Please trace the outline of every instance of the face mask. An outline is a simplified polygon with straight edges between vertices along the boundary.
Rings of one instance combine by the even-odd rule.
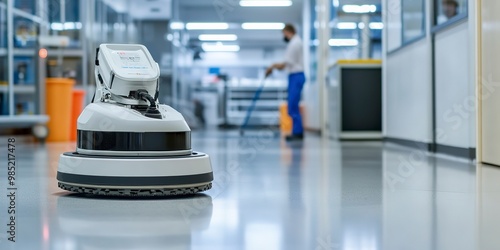
[[[287,43],[291,40],[287,37],[284,37],[283,40]]]

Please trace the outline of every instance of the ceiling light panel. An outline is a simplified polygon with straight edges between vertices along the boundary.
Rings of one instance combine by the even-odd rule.
[[[280,30],[284,28],[286,24],[282,23],[243,23],[241,27],[246,30]]]
[[[294,3],[290,0],[244,0],[240,1],[240,6],[245,7],[288,7],[292,5]]]
[[[224,30],[229,28],[229,24],[227,23],[187,23],[186,25],[186,29],[191,30]]]

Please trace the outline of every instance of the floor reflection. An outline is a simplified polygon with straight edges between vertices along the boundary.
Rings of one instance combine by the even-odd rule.
[[[382,156],[382,149],[379,143],[345,143],[341,148],[341,163],[342,167],[341,182],[342,193],[341,225],[342,234],[341,243],[341,249],[382,249],[382,193],[383,189]]]
[[[196,150],[211,154],[217,186],[205,194],[186,198],[162,199],[134,199],[100,198],[71,194],[58,189],[55,177],[58,154],[74,147],[74,144],[50,144],[45,147],[19,145],[17,149],[20,167],[18,172],[19,196],[19,241],[12,249],[74,250],[85,249],[252,249],[377,250],[484,250],[496,250],[500,244],[500,238],[496,235],[500,228],[500,168],[486,165],[477,167],[468,161],[435,155],[416,149],[406,148],[380,142],[336,142],[309,135],[304,142],[288,144],[278,138],[240,138],[237,134],[229,136],[207,134],[196,138]],[[8,245],[0,238],[0,250]],[[5,171],[0,171],[0,179],[6,179]],[[0,201],[2,208],[7,204]]]
[[[384,173],[384,184],[383,221],[384,249],[392,250],[403,249],[433,249],[437,250],[446,249],[475,249],[475,168],[470,162],[454,160],[446,157],[436,156],[417,149],[395,148],[385,148],[383,153]]]
[[[479,191],[480,195],[478,201],[478,224],[479,232],[477,235],[479,240],[478,245],[478,249],[485,250],[492,250],[499,249],[500,243],[500,237],[498,237],[498,232],[500,232],[500,167],[487,165],[480,165],[478,173],[478,181],[480,181]]]
[[[171,199],[133,198],[103,198],[72,194],[57,197],[57,223],[60,229],[71,241],[68,249],[68,241],[63,246],[55,245],[52,249],[63,249],[67,250],[76,249],[164,249],[166,245],[171,249],[185,249],[191,246],[191,233],[209,228],[212,215],[212,197],[205,195]]]
[[[307,243],[304,237],[307,233],[306,229],[308,225],[306,210],[303,195],[303,183],[302,179],[304,178],[303,170],[304,166],[303,156],[304,152],[304,144],[301,142],[291,142],[282,147],[282,152],[284,152],[284,169],[287,177],[288,197],[283,209],[282,223],[281,227],[283,232],[282,246],[293,246],[299,249],[307,249]]]

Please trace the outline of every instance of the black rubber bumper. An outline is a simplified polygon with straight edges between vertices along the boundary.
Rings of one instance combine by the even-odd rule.
[[[77,147],[81,149],[101,151],[168,151],[191,150],[191,134],[189,131],[183,132],[146,132],[142,133],[136,132],[119,132],[93,131],[77,130]]]
[[[140,177],[127,177],[105,176],[97,176],[81,175],[57,172],[57,180],[61,182],[84,185],[103,186],[122,186],[126,187],[143,186],[168,186],[189,185],[203,183],[207,183],[213,181],[213,172],[193,175],[177,176],[162,176]]]

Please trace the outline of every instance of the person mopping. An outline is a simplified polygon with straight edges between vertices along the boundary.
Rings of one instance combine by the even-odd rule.
[[[287,136],[285,140],[290,141],[303,140],[304,129],[303,128],[302,119],[299,108],[299,103],[301,98],[301,94],[305,81],[303,57],[303,46],[301,38],[296,34],[296,30],[294,26],[290,24],[286,24],[282,31],[284,36],[284,41],[288,43],[285,55],[285,60],[281,63],[276,63],[267,68],[266,73],[266,77],[272,74],[273,70],[276,69],[281,70],[285,69],[289,72],[288,81],[288,113],[292,120],[292,134]]]

